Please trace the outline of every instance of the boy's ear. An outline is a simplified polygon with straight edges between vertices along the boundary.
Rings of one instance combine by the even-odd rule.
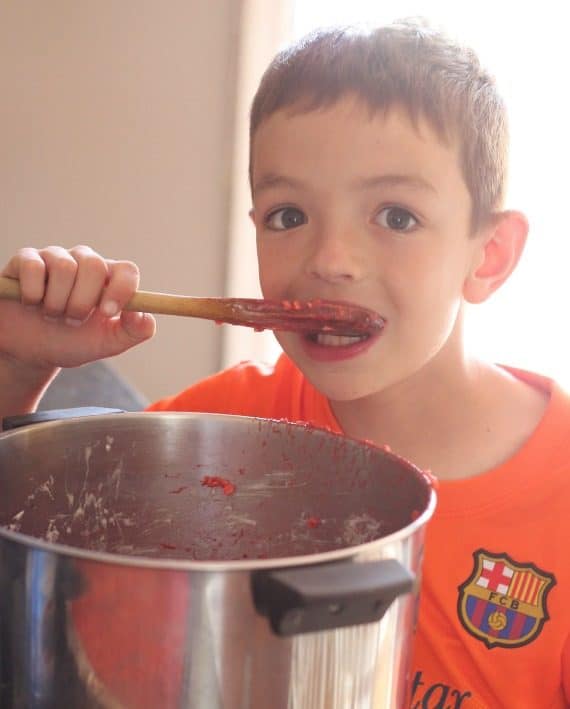
[[[529,227],[527,219],[522,213],[515,211],[505,211],[494,215],[490,224],[475,238],[480,241],[479,247],[475,250],[472,269],[465,281],[463,294],[466,300],[471,303],[480,303],[484,301],[496,290],[501,286],[514,270],[522,254],[525,245]]]

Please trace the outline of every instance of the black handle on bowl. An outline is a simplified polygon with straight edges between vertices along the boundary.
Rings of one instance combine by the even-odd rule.
[[[269,619],[273,632],[282,637],[379,621],[396,598],[411,591],[415,582],[415,576],[395,559],[366,562],[346,562],[282,569],[275,571],[257,571],[252,574],[253,599],[258,612]]]
[[[125,413],[122,409],[99,407],[76,407],[72,408],[39,411],[34,413],[7,417],[2,420],[2,430],[9,430],[29,425],[59,420],[106,414]]]

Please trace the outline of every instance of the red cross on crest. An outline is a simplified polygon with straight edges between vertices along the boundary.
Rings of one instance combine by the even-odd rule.
[[[476,582],[481,587],[487,588],[491,591],[495,591],[503,593],[507,592],[513,573],[504,563],[493,561],[489,559],[484,559],[479,577]]]

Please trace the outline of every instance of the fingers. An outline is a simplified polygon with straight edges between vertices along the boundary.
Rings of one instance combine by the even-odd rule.
[[[71,325],[78,325],[87,319],[100,300],[101,294],[108,277],[108,264],[103,258],[89,247],[85,246],[77,246],[69,250],[69,256],[76,265],[75,274],[72,286],[69,290],[64,308],[60,310],[59,314],[64,316],[67,323]],[[47,297],[49,297],[53,278],[51,276],[48,282],[48,292],[45,303],[47,306]],[[58,280],[58,285],[61,285],[61,280]]]
[[[86,320],[97,306],[106,317],[112,317],[118,314],[133,295],[139,284],[139,271],[136,265],[129,261],[106,260],[89,247],[80,245],[68,250],[58,246],[52,246],[42,249],[25,248],[20,250],[8,263],[2,274],[19,279],[23,305],[40,306],[43,314],[49,319],[65,319],[66,324],[79,325]]]
[[[8,263],[1,274],[13,278],[18,279],[20,283],[21,297],[23,305],[37,305],[42,302],[45,294],[46,272],[47,274],[46,264],[36,249],[28,248],[24,248],[19,251]]]
[[[133,263],[129,261],[108,261],[108,282],[100,302],[100,309],[103,314],[108,317],[113,317],[122,310],[137,289],[139,284],[140,276],[138,267]]]
[[[66,313],[67,304],[74,286],[78,269],[77,261],[63,247],[52,246],[38,252],[46,265],[45,291],[42,304],[44,314],[49,318],[58,318]]]

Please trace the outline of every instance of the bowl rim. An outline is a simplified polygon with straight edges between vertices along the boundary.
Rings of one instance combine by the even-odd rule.
[[[278,558],[199,561],[164,557],[157,558],[91,550],[57,542],[51,542],[0,526],[0,545],[5,541],[35,552],[45,553],[97,563],[173,571],[218,572],[245,572],[261,570],[269,570],[334,562],[360,557],[375,558],[384,547],[389,547],[413,536],[426,525],[433,515],[438,503],[432,477],[409,461],[384,447],[305,422],[301,422],[252,416],[203,412],[172,412],[139,411],[120,413],[120,419],[116,413],[71,418],[33,424],[9,430],[0,434],[0,448],[4,441],[14,437],[29,435],[30,431],[79,425],[86,426],[92,422],[104,422],[109,420],[153,419],[197,419],[243,420],[244,424],[260,424],[307,430],[320,435],[348,440],[353,445],[370,449],[398,463],[409,471],[428,491],[427,504],[418,517],[405,526],[394,532],[371,541],[325,552]]]

